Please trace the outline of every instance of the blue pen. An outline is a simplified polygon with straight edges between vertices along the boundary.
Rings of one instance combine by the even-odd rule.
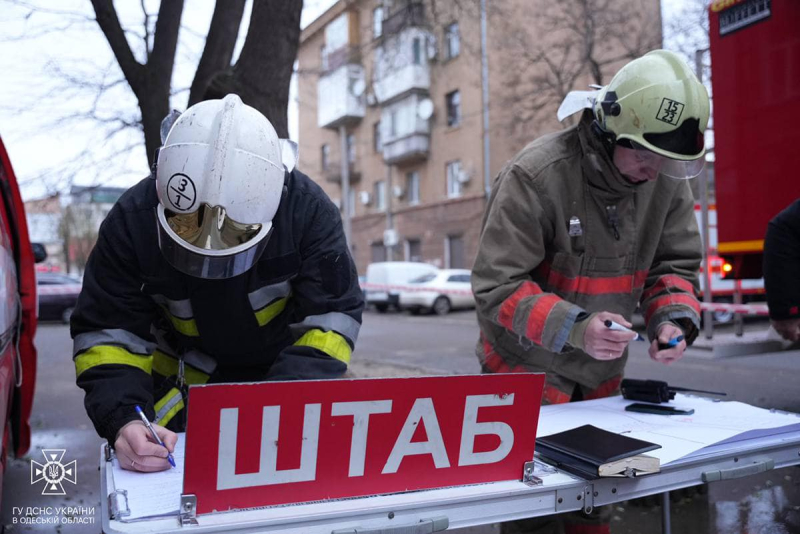
[[[677,337],[670,339],[666,345],[670,348],[674,347],[682,341],[683,341],[684,337],[683,335],[678,335]]]
[[[146,426],[150,431],[153,437],[156,441],[158,443],[166,448],[167,448],[156,432],[147,418],[145,414],[138,404],[135,408],[140,417]],[[169,450],[167,458],[172,467],[175,468],[176,464]]]
[[[604,321],[604,325],[611,330],[622,331],[636,334],[634,340],[639,341],[646,341],[640,334],[613,321],[608,319]]]

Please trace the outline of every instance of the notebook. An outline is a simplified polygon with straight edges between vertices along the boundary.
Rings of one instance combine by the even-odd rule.
[[[601,477],[630,477],[659,472],[661,463],[658,458],[645,455],[644,453],[661,447],[660,445],[607,431],[591,425],[584,425],[576,428],[536,439],[536,452],[553,463],[560,469],[587,479],[595,479]]]
[[[179,433],[177,443],[172,454],[177,467],[160,472],[146,473],[122,469],[116,456],[112,452],[110,468],[114,486],[109,488],[109,509],[112,519],[127,522],[155,519],[167,516],[176,516],[180,514],[180,502],[183,484],[185,441],[185,433]]]

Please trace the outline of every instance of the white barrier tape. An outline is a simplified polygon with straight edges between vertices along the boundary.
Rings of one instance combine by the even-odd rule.
[[[385,291],[426,292],[435,292],[441,294],[449,294],[471,296],[472,291],[454,289],[412,286],[368,283],[363,283],[361,287],[368,290]],[[701,309],[710,311],[731,312],[746,315],[768,316],[769,312],[767,305],[759,304],[749,304],[705,303],[701,303]]]
[[[769,316],[768,305],[749,304],[751,305],[716,303],[701,303],[701,309],[709,311],[731,312],[746,315]]]
[[[468,296],[472,296],[473,294],[471,290],[466,290],[442,288],[427,286],[409,286],[382,284],[366,283],[361,284],[362,289],[366,289],[372,291],[392,291],[415,292],[430,292],[440,294],[448,294]]]

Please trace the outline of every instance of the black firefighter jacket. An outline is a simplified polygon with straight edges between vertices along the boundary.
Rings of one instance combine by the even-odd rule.
[[[800,317],[800,198],[773,218],[769,223],[764,244],[764,279],[770,318],[774,320],[788,320]]]
[[[346,245],[339,212],[320,187],[297,170],[287,174],[283,197],[273,222],[274,230],[260,259],[248,272],[226,280],[203,280],[178,272],[163,258],[158,245],[156,212],[157,200],[155,179],[147,178],[126,192],[108,214],[86,268],[83,287],[71,323],[78,386],[85,390],[85,407],[99,435],[113,443],[120,427],[136,418],[135,406],[139,404],[153,421],[177,431],[185,424],[184,384],[243,381],[336,378],[345,372],[359,332],[364,304],[355,267]]]

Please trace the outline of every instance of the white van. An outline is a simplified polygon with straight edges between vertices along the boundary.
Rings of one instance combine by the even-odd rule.
[[[405,286],[411,280],[426,274],[438,272],[439,268],[429,263],[397,261],[398,262],[378,262],[370,264],[367,268],[366,283],[390,286]],[[379,312],[384,313],[390,305],[399,310],[399,289],[391,288],[383,288],[377,289],[368,287],[366,294],[367,305],[373,304]]]

